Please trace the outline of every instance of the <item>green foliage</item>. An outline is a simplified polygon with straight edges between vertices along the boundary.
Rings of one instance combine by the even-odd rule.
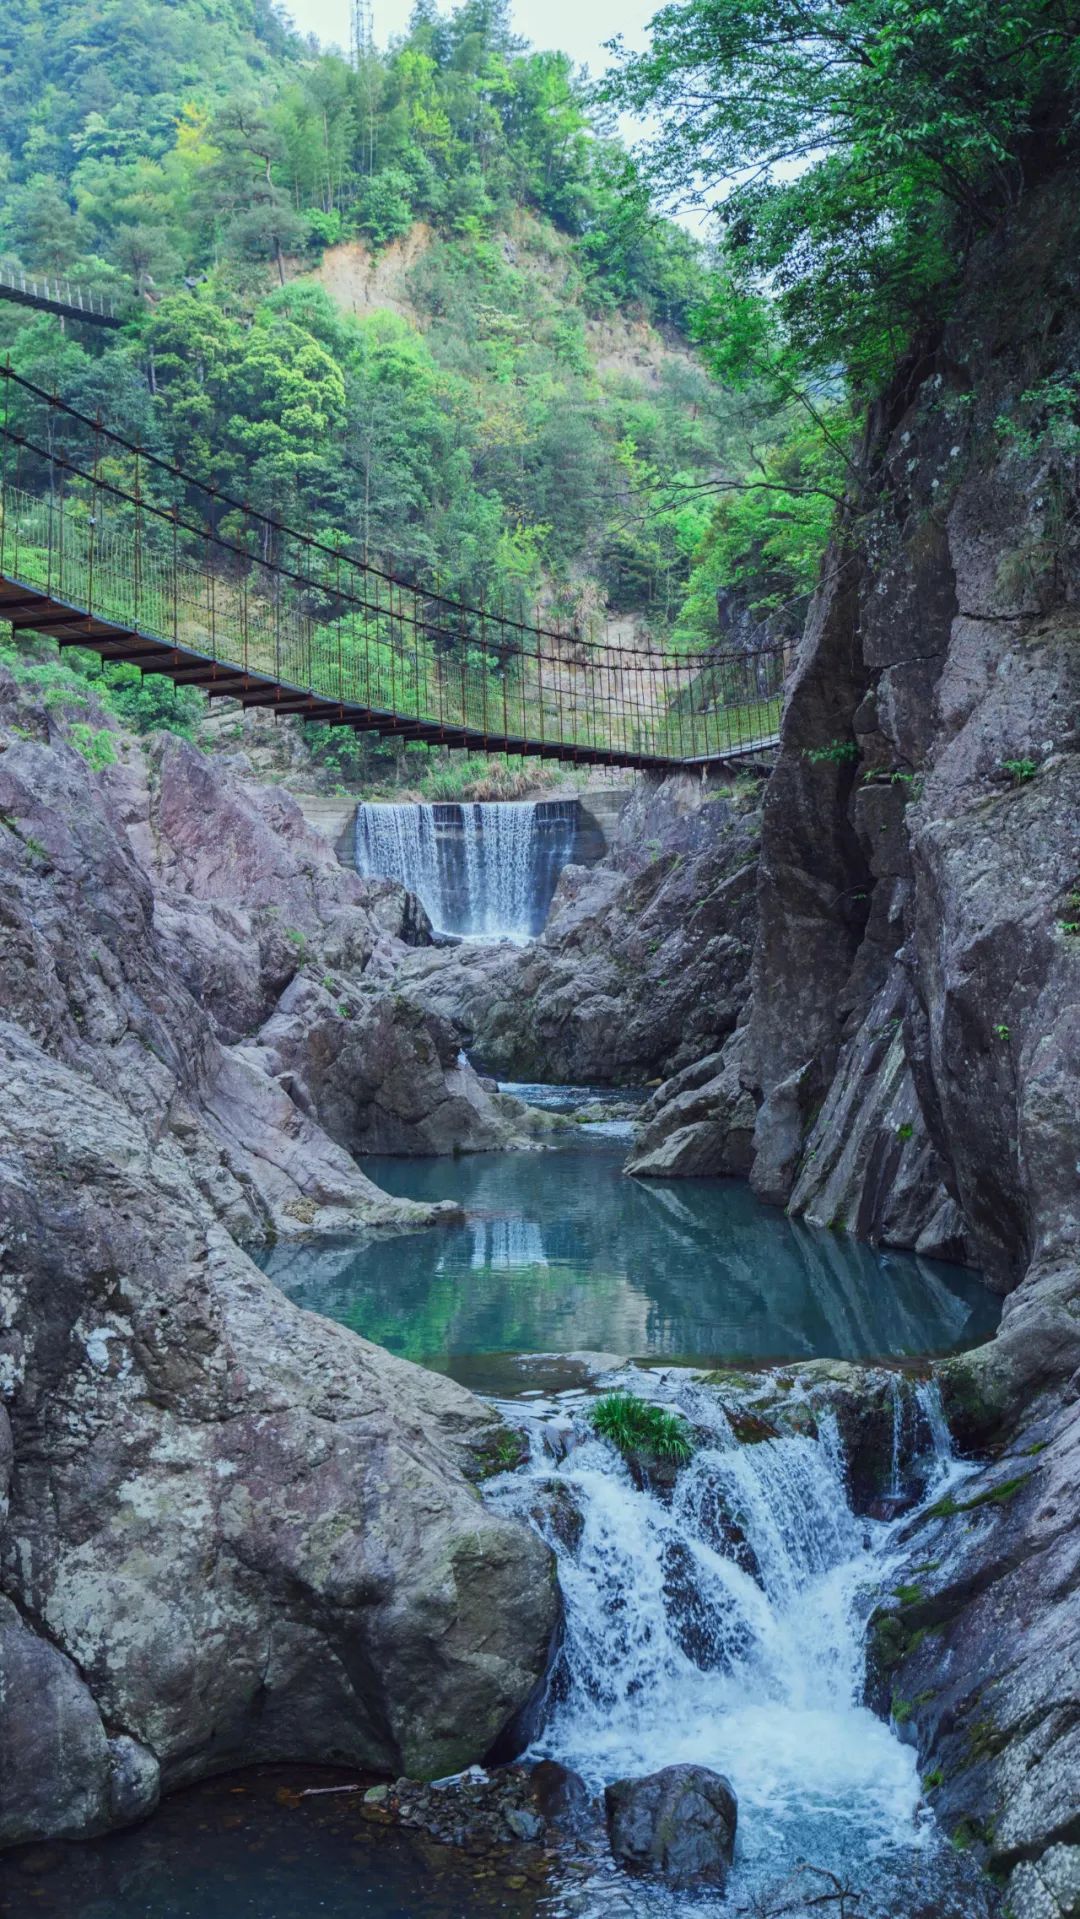
[[[1038,771],[1038,763],[1028,758],[1004,760],[1002,767],[1003,772],[1007,773],[1016,784],[1023,784],[1033,779]]]
[[[768,277],[782,334],[802,364],[829,378],[843,365],[859,392],[873,391],[926,322],[938,319],[966,247],[1049,159],[1055,135],[1075,113],[1080,24],[1070,0],[959,0],[915,8],[898,0],[692,0],[660,9],[646,50],[627,56],[606,93],[618,106],[661,123],[650,154],[651,178],[675,194],[693,183],[735,182],[722,203],[729,261],[738,286],[746,291]]]
[[[681,1416],[648,1404],[627,1393],[616,1392],[600,1398],[590,1410],[590,1419],[595,1431],[602,1437],[607,1438],[623,1452],[642,1452],[660,1460],[670,1460],[678,1464],[685,1464],[693,1454],[693,1442],[689,1429]]]
[[[859,750],[856,741],[835,738],[826,745],[806,750],[805,757],[813,764],[824,763],[838,765],[849,763],[858,758]]]
[[[756,467],[725,487],[694,555],[688,590],[676,633],[676,643],[690,646],[714,643],[718,617],[723,630],[742,615],[760,645],[771,638],[795,638],[801,630],[843,486],[844,447],[853,433],[849,413],[837,403],[828,403],[823,412],[831,438],[809,417],[786,412],[787,427],[779,443],[760,454]],[[700,326],[709,362],[724,376],[719,354],[710,349],[703,320]]]
[[[569,623],[611,583],[614,605],[670,629],[709,510],[692,496],[727,459],[738,411],[687,361],[674,362],[652,395],[630,376],[599,378],[585,322],[625,310],[684,331],[708,284],[702,246],[657,214],[637,165],[591,118],[587,90],[564,54],[527,49],[495,0],[467,0],[446,17],[424,4],[402,39],[353,68],[299,39],[264,0],[175,0],[167,9],[103,0],[90,19],[81,0],[13,0],[0,29],[6,108],[0,135],[0,248],[121,294],[148,293],[122,336],[88,340],[39,315],[0,311],[0,350],[9,346],[16,369],[40,381],[261,509],[408,569],[433,573],[450,593],[526,613],[540,593]],[[425,328],[387,311],[351,319],[317,286],[294,278],[317,250],[357,236],[378,250],[405,236],[419,219],[433,231],[410,290]],[[190,708],[129,715],[133,723],[190,727]],[[345,772],[350,748],[319,743],[324,760]],[[680,491],[658,497],[658,474]]]
[[[1007,1504],[1031,1478],[1030,1472],[1000,1482],[995,1486],[967,1500],[958,1500],[952,1494],[947,1494],[928,1509],[929,1515],[936,1517],[948,1517],[990,1506]]]
[[[204,699],[192,689],[175,688],[160,676],[142,677],[136,667],[125,664],[103,665],[98,655],[75,648],[67,650],[63,657],[37,657],[41,643],[12,640],[0,643],[0,662],[11,670],[18,681],[35,689],[48,706],[70,711],[89,706],[92,700],[135,732],[171,731],[192,739],[205,710]]]
[[[68,734],[71,743],[94,771],[100,771],[115,763],[117,757],[112,736],[107,728],[96,729],[83,722],[76,722],[69,727]]]

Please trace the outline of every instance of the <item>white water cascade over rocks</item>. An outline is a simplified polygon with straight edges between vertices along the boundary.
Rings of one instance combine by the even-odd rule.
[[[355,850],[357,870],[363,875],[395,878],[419,897],[437,930],[467,937],[502,937],[523,942],[542,930],[560,871],[572,853],[577,827],[577,800],[539,802],[363,803],[357,809]]]
[[[534,1523],[555,1549],[565,1609],[565,1637],[542,1730],[532,1751],[578,1771],[595,1794],[607,1783],[681,1764],[703,1765],[728,1777],[739,1799],[735,1869],[725,1894],[685,1895],[623,1875],[608,1860],[558,1911],[576,1915],[763,1914],[809,1915],[834,1879],[860,1887],[859,1904],[824,1907],[874,1918],[927,1911],[976,1919],[984,1905],[965,1885],[956,1904],[946,1888],[952,1867],[923,1807],[914,1751],[863,1703],[866,1619],[889,1583],[890,1541],[904,1521],[874,1521],[853,1513],[835,1416],[792,1393],[799,1418],[780,1432],[759,1420],[751,1444],[712,1392],[677,1376],[626,1371],[605,1382],[677,1408],[698,1431],[698,1450],[678,1473],[645,1485],[612,1445],[592,1435],[582,1393],[528,1409],[531,1463],[491,1487],[496,1503]],[[894,1401],[898,1442],[911,1439],[899,1469],[924,1498],[936,1497],[966,1470],[954,1460],[935,1388],[898,1385]],[[897,1872],[917,1897],[909,1904],[894,1891]],[[503,1407],[521,1423],[521,1401]]]

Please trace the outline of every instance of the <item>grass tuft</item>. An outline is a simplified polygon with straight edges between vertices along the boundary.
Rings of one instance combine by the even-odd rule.
[[[683,1465],[692,1457],[694,1447],[689,1428],[681,1416],[651,1405],[627,1393],[611,1393],[599,1399],[591,1411],[591,1421],[595,1431],[602,1437],[607,1438],[623,1452],[647,1452],[657,1459],[667,1459]]]

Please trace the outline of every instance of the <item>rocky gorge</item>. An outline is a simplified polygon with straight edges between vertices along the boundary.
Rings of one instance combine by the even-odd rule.
[[[146,1812],[163,1788],[257,1758],[334,1757],[392,1770],[442,1773],[479,1756],[523,1704],[545,1668],[557,1607],[548,1552],[533,1534],[484,1510],[472,1485],[498,1447],[501,1422],[471,1395],[291,1306],[242,1250],[268,1235],[413,1229],[445,1214],[387,1198],[365,1178],[344,1144],[361,1131],[505,1144],[515,1123],[458,1058],[436,1022],[366,994],[403,939],[417,936],[415,908],[397,888],[364,885],[341,870],[287,796],[259,792],[176,741],[145,757],[129,742],[109,774],[93,774],[50,709],[7,678],[0,689],[0,857],[3,861],[2,1293],[0,1780],[3,1842],[96,1831]],[[364,1078],[349,1074],[348,1051],[364,1034]]]
[[[981,244],[949,325],[912,355],[869,420],[852,502],[831,548],[789,683],[778,759],[756,802],[674,782],[633,799],[612,852],[596,872],[565,871],[543,939],[525,954],[407,956],[404,990],[452,1018],[486,1064],[522,1077],[665,1078],[647,1105],[627,1170],[638,1177],[743,1174],[763,1198],[822,1227],[975,1265],[1006,1299],[997,1339],[939,1368],[947,1412],[962,1442],[991,1462],[963,1499],[915,1523],[900,1598],[877,1622],[875,1700],[915,1742],[940,1820],[1005,1879],[1015,1919],[1053,1919],[1076,1910],[1080,1867],[1076,1695],[1080,1634],[1073,1484],[1078,1439],[1080,1180],[1080,669],[1075,451],[1053,395],[1071,391],[1079,352],[1075,187],[1056,178]]]
[[[488,1402],[291,1303],[247,1256],[261,1242],[443,1229],[459,1209],[390,1197],[364,1176],[362,1157],[542,1150],[548,1125],[486,1077],[653,1086],[626,1167],[640,1181],[738,1175],[765,1201],[821,1229],[976,1267],[1006,1302],[995,1340],[924,1369],[966,1463],[965,1476],[888,1517],[891,1559],[870,1625],[867,1699],[916,1753],[924,1797],[956,1846],[990,1868],[1014,1919],[1062,1919],[1080,1909],[1077,1560],[1080,1071],[1076,454],[1048,400],[1078,364],[1076,193],[1038,192],[976,254],[954,318],[910,358],[870,421],[854,487],[794,661],[774,765],[636,785],[602,864],[564,870],[543,936],[525,947],[433,945],[423,908],[399,886],[348,872],[282,788],[259,787],[242,760],[118,734],[114,764],[92,771],[61,712],[23,679],[0,680],[0,859],[3,863],[0,1317],[0,1664],[2,1841],[89,1834],[139,1818],[164,1790],[254,1761],[331,1761],[404,1780],[394,1805],[433,1804],[416,1785],[483,1759],[536,1697],[560,1630],[551,1508],[520,1511],[519,1441]],[[850,1518],[875,1518],[884,1498],[894,1376],[840,1369],[833,1377],[719,1381],[725,1458],[775,1440],[844,1439]],[[662,1581],[679,1588],[683,1636],[707,1672],[691,1579],[664,1529],[690,1481],[646,1483]],[[623,1849],[640,1863],[680,1852],[639,1823]],[[726,1835],[708,1870],[724,1879],[736,1815],[710,1786]],[[818,1485],[834,1457],[791,1454]],[[502,1490],[485,1503],[475,1483],[495,1473]],[[920,1458],[934,1437],[920,1402]]]

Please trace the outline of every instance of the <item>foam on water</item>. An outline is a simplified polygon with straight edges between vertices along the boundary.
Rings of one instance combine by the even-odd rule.
[[[420,803],[362,803],[357,810],[355,845],[356,866],[362,876],[394,878],[419,897],[437,930],[469,938],[528,940],[542,928],[559,873],[572,851],[576,829],[575,803],[521,802],[465,802],[440,810],[455,817],[452,827],[435,805]]]
[[[795,1434],[750,1444],[737,1442],[715,1397],[692,1385],[639,1379],[642,1396],[668,1398],[713,1435],[679,1474],[671,1503],[638,1488],[621,1456],[577,1418],[578,1443],[560,1460],[545,1451],[542,1414],[536,1416],[532,1466],[495,1483],[494,1496],[503,1507],[537,1516],[539,1483],[559,1489],[551,1519],[540,1522],[558,1557],[567,1626],[554,1702],[535,1750],[581,1772],[595,1791],[616,1777],[641,1775],[675,1763],[701,1763],[728,1775],[741,1803],[736,1869],[724,1910],[807,1862],[837,1873],[856,1872],[893,1853],[914,1856],[927,1840],[914,1750],[863,1704],[865,1622],[877,1593],[888,1586],[891,1525],[855,1517],[848,1501],[841,1447],[830,1416],[819,1424],[817,1439]],[[919,1387],[917,1404],[934,1453],[922,1476],[935,1487],[957,1471],[935,1388]],[[688,1903],[640,1886],[634,1912],[690,1910]],[[581,1517],[580,1538],[573,1538],[556,1508],[569,1497]],[[908,1382],[897,1381],[897,1402],[908,1399]],[[695,1913],[722,1909],[698,1899]]]

